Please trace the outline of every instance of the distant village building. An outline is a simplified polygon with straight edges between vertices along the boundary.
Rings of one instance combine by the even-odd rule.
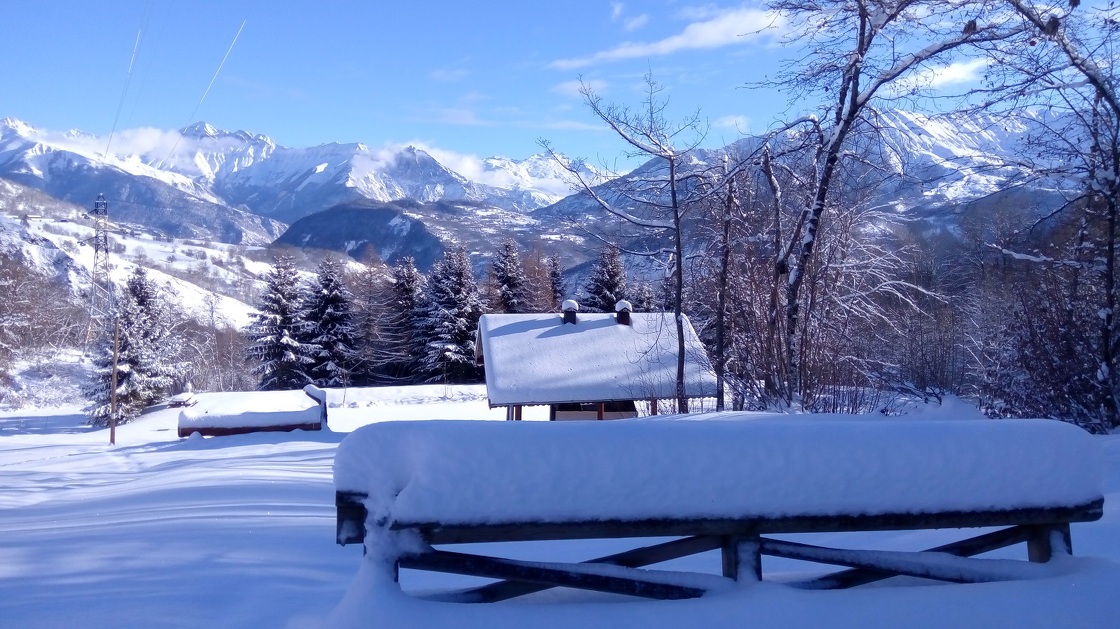
[[[629,302],[619,302],[616,313],[581,314],[575,301],[565,301],[562,313],[510,314],[486,314],[480,318],[476,346],[476,362],[484,367],[489,406],[507,408],[507,419],[520,419],[522,406],[549,405],[551,420],[576,419],[612,419],[637,416],[636,401],[650,401],[652,413],[657,414],[658,400],[676,400],[677,338],[673,313],[632,313]],[[685,317],[685,393],[690,398],[715,396],[717,382],[707,355],[689,321]]]

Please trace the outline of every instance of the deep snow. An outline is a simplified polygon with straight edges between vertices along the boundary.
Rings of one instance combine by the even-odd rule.
[[[107,446],[107,430],[90,430],[76,408],[0,412],[0,625],[7,627],[371,627],[613,627],[752,626],[1107,627],[1119,617],[1120,549],[1120,436],[1094,438],[1103,448],[1106,464],[1104,520],[1072,526],[1075,557],[1048,566],[1043,577],[1020,581],[969,585],[941,585],[899,580],[847,591],[807,593],[776,583],[740,587],[692,601],[652,602],[560,591],[542,593],[524,601],[484,606],[460,606],[422,601],[379,581],[386,577],[355,548],[335,546],[332,465],[341,433],[270,433],[206,439],[176,439],[177,409],[161,409],[117,430],[117,446]],[[378,400],[370,393],[334,403],[335,431],[373,420],[436,418],[494,418],[478,388],[433,387],[422,390],[394,389]],[[936,546],[952,533],[907,532],[812,537],[814,543],[900,549]],[[532,544],[498,551],[513,556],[572,561],[617,550],[619,541]],[[409,593],[452,585],[463,578],[405,572],[401,581]],[[776,561],[765,566],[768,577],[793,578],[807,569],[805,564]],[[684,559],[684,569],[719,569],[717,556]],[[995,556],[1022,557],[1026,550],[1012,547]],[[945,418],[951,411],[930,411],[921,418]],[[1005,459],[1016,466],[1018,453],[1008,450]]]

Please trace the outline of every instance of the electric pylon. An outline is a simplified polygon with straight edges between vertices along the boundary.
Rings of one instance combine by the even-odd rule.
[[[103,194],[99,194],[89,215],[93,222],[95,232],[92,242],[94,253],[94,259],[91,271],[92,285],[90,295],[90,313],[87,331],[87,344],[95,338],[101,331],[112,310],[112,288],[109,274],[108,203]]]

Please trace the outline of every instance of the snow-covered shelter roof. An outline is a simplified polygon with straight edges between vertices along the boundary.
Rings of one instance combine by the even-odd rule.
[[[479,323],[479,348],[483,362],[490,406],[532,405],[574,402],[595,402],[676,398],[677,336],[672,313],[631,313],[629,325],[618,323],[615,314],[579,314],[576,323],[563,323],[562,315],[557,313],[483,315]],[[705,351],[689,321],[684,317],[685,392],[688,397],[714,396],[716,389],[714,372]]]

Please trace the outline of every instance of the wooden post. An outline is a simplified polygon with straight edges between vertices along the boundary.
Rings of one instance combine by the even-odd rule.
[[[599,402],[597,408],[597,420],[603,420],[605,413],[605,402]]]
[[[650,398],[650,416],[654,416],[658,415],[658,402],[657,398]]]
[[[1035,563],[1047,563],[1056,553],[1068,554],[1072,553],[1070,528],[1068,523],[1056,525],[1044,525],[1033,527],[1033,534],[1027,542],[1028,554],[1029,561]]]
[[[514,421],[522,421],[522,405],[518,405],[514,407],[514,415],[515,413]]]
[[[723,576],[742,582],[757,582],[762,580],[762,574],[760,545],[758,537],[747,537],[725,536],[722,540],[721,548]]]

